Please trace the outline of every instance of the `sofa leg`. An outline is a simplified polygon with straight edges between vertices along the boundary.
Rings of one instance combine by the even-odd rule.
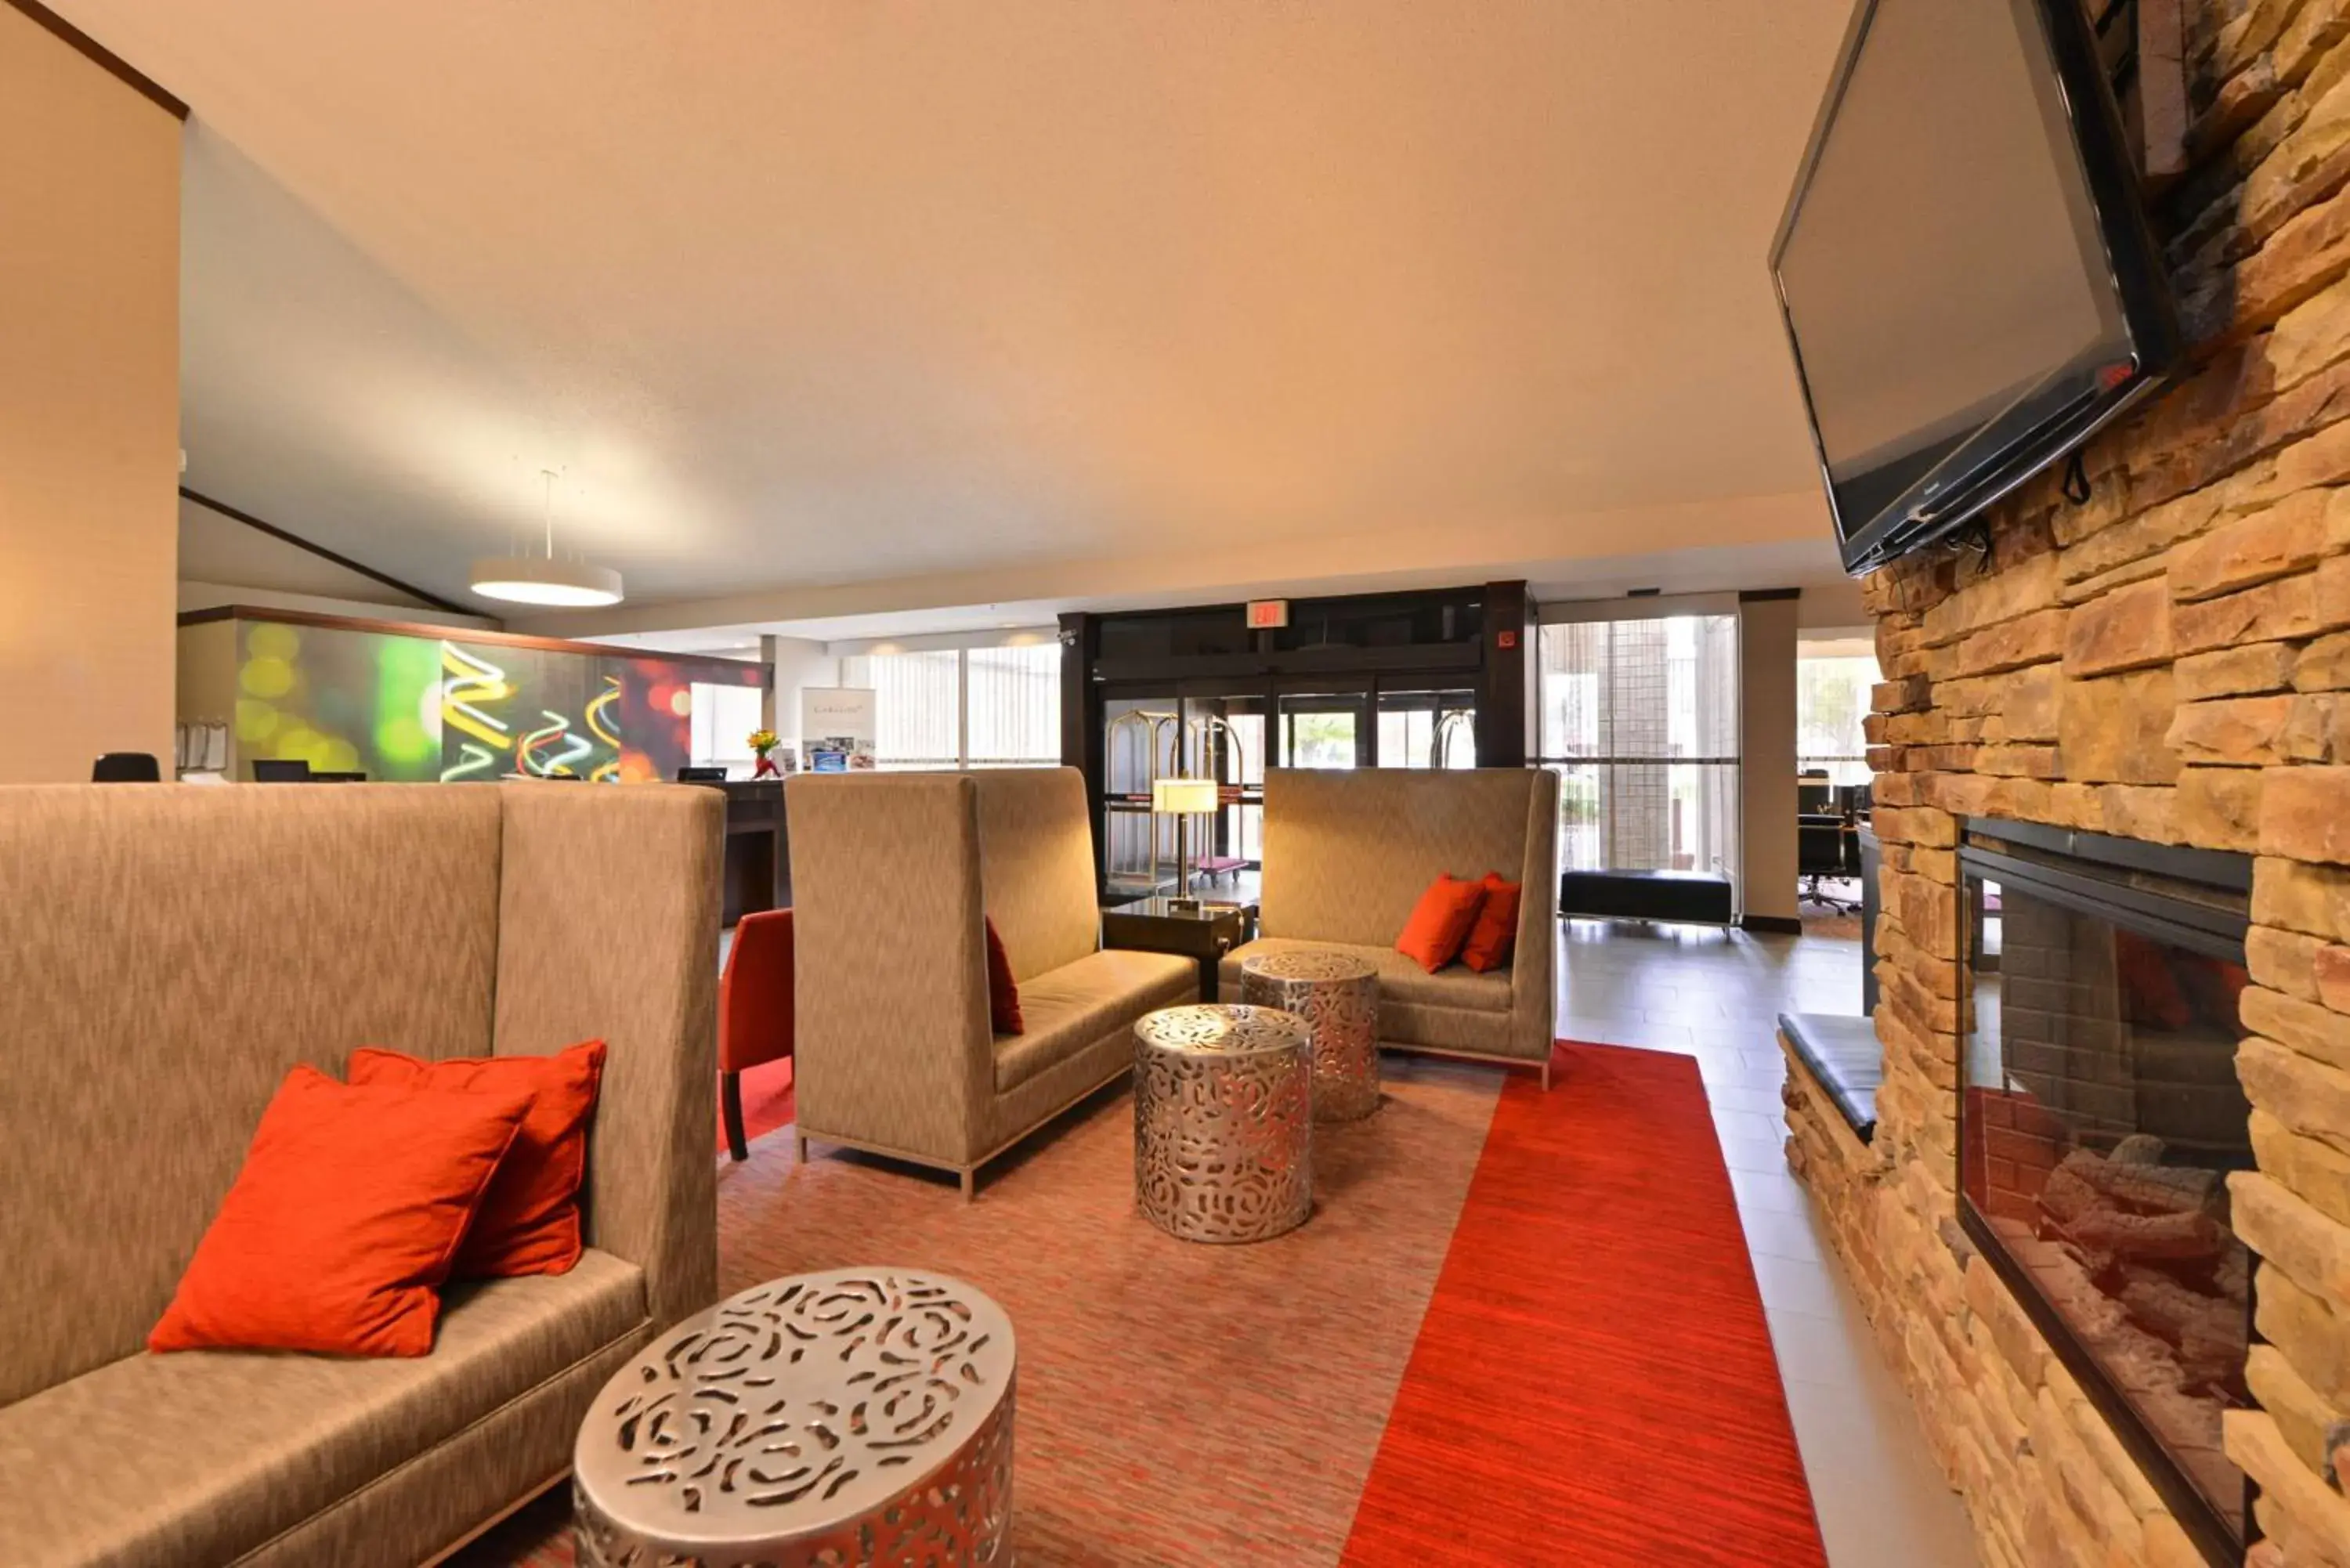
[[[975,1192],[975,1170],[967,1168],[961,1170],[960,1175],[961,1191],[964,1201],[969,1202],[973,1199]]]
[[[805,1166],[807,1162],[808,1139],[803,1135],[795,1135],[795,1163]]]
[[[739,1073],[721,1071],[722,1112],[730,1158],[738,1162],[747,1160],[747,1148],[743,1119]]]
[[[1550,1060],[1545,1058],[1540,1068],[1541,1089],[1546,1095],[1551,1088],[1552,1070]]]

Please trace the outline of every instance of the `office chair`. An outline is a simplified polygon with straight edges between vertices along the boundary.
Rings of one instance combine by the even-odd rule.
[[[91,779],[93,783],[161,782],[160,765],[156,757],[151,753],[108,753],[97,759],[93,766]]]
[[[1833,787],[1826,774],[1798,774],[1798,813],[1811,815],[1825,814],[1830,811]]]
[[[1847,861],[1846,842],[1849,836],[1842,818],[1831,815],[1804,814],[1798,818],[1799,881],[1805,885],[1802,898],[1841,914],[1850,914],[1858,909],[1858,902],[1827,894],[1823,885],[1825,879],[1849,877],[1856,873]]]
[[[257,783],[312,783],[313,776],[309,763],[305,759],[255,759],[252,764],[254,781]]]
[[[676,771],[676,782],[683,784],[722,784],[727,781],[727,769],[723,766],[681,766]]]

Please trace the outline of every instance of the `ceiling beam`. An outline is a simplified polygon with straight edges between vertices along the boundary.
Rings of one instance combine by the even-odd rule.
[[[244,511],[182,485],[178,488],[180,496],[228,518],[385,586],[436,609],[473,617],[480,615],[474,608],[452,601],[302,537]]]
[[[181,121],[188,120],[190,111],[187,104],[36,0],[0,0],[29,19]]]

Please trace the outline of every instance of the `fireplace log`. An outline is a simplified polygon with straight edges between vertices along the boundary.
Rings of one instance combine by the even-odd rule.
[[[2208,1214],[2199,1211],[2153,1215],[2130,1214],[2108,1208],[2085,1211],[2072,1220],[2058,1223],[2062,1238],[2086,1251],[2110,1252],[2122,1259],[2195,1262],[2218,1259],[2225,1234]]]
[[[2069,1172],[2109,1199],[2152,1212],[2172,1213],[2208,1209],[2223,1190],[2217,1171],[2186,1167],[2167,1167],[2123,1158],[2104,1158],[2088,1150],[2076,1149],[2066,1156],[2057,1168]],[[2138,1138],[2126,1139],[2124,1147],[2138,1142]]]
[[[2126,1266],[2118,1299],[2137,1324],[2177,1348],[2181,1379],[2188,1387],[2230,1388],[2237,1383],[2246,1352],[2242,1303],[2199,1292],[2158,1271]]]

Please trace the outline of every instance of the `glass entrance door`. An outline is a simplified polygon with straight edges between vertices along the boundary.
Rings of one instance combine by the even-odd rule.
[[[1432,769],[1467,769],[1476,767],[1475,692],[1469,689],[1401,689],[1382,677],[1378,694],[1377,763],[1382,768]]]
[[[1180,700],[1168,691],[1139,686],[1111,689],[1104,693],[1104,773],[1102,839],[1104,891],[1113,901],[1139,898],[1172,890],[1177,884],[1176,837],[1172,823],[1155,816],[1151,810],[1153,781],[1182,774],[1184,754]]]
[[[1244,693],[1216,684],[1185,684],[1183,701],[1185,725],[1192,744],[1191,767],[1197,775],[1215,778],[1219,787],[1220,807],[1193,850],[1194,888],[1217,898],[1252,898],[1262,859],[1264,771],[1268,763],[1268,699],[1261,680]]]
[[[1348,769],[1374,764],[1367,683],[1352,691],[1323,682],[1316,691],[1281,691],[1275,697],[1279,748],[1277,765],[1300,768]]]

